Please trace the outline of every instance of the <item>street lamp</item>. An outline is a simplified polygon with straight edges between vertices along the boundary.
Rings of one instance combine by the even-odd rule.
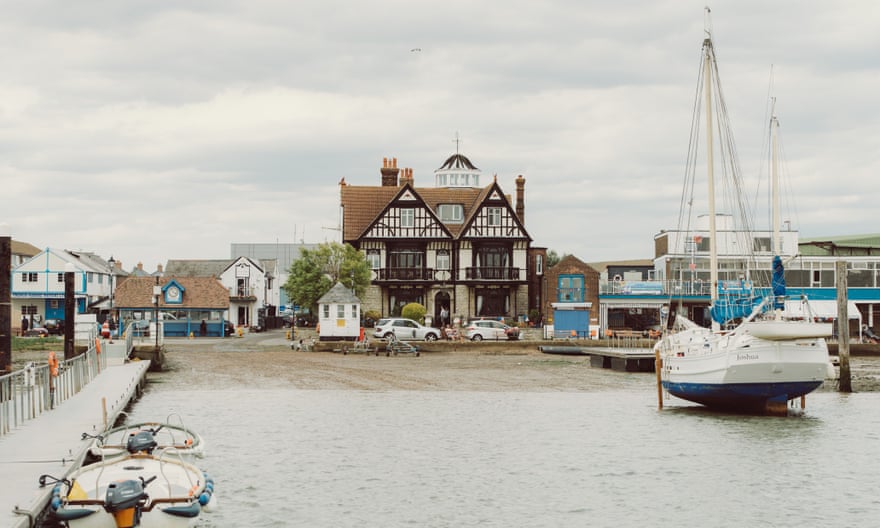
[[[111,333],[111,337],[112,339],[113,323],[113,300],[114,290],[113,286],[114,278],[114,273],[116,262],[112,255],[108,261],[110,268],[109,280],[110,280],[109,307],[109,322]]]

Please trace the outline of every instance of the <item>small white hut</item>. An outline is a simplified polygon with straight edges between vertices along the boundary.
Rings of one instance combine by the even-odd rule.
[[[357,296],[342,284],[337,282],[327,293],[318,300],[319,328],[319,340],[323,341],[328,340],[338,341],[343,340],[355,341],[359,339],[361,330],[360,319],[361,302]]]

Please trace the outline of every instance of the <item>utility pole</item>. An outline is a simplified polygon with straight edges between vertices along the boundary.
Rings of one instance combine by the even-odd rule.
[[[837,319],[838,339],[838,352],[840,365],[839,382],[839,392],[852,393],[850,362],[849,335],[848,300],[848,286],[846,261],[841,260],[836,262],[837,309],[838,315]]]
[[[0,374],[12,372],[11,359],[11,238],[9,233],[8,224],[0,224]]]

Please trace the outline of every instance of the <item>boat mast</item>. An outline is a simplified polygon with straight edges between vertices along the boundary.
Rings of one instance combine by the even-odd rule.
[[[781,256],[782,249],[782,245],[780,229],[779,195],[778,160],[778,150],[777,137],[779,124],[775,112],[775,98],[773,98],[770,123],[771,131],[771,163],[772,175],[771,192],[772,208],[773,250],[775,255]]]
[[[711,66],[713,54],[711,37],[707,37],[703,42],[704,58],[704,86],[706,114],[707,160],[708,204],[709,211],[710,281],[711,287],[710,298],[713,305],[718,298],[718,281],[716,221],[714,179],[713,127],[712,110],[712,97]]]

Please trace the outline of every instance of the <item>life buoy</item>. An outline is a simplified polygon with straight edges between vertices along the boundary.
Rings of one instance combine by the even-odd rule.
[[[48,355],[48,364],[51,377],[57,377],[59,372],[59,362],[54,351],[50,351]]]

